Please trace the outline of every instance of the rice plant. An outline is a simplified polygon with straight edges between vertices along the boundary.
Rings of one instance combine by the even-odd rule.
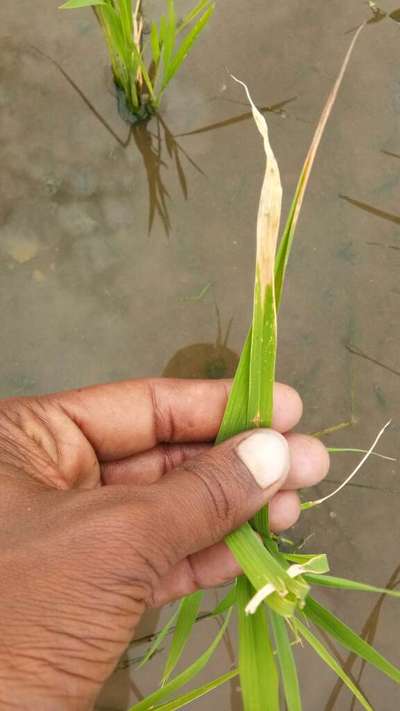
[[[131,711],[158,709],[169,711],[182,708],[238,675],[245,711],[279,711],[285,702],[288,711],[302,711],[300,684],[292,647],[298,643],[308,644],[349,689],[364,709],[372,711],[371,705],[352,678],[346,673],[318,635],[319,630],[350,652],[381,671],[396,683],[400,683],[400,670],[314,598],[311,587],[324,587],[363,592],[379,592],[398,597],[400,593],[329,575],[329,564],[325,554],[304,554],[282,551],[279,539],[270,532],[267,507],[251,521],[227,537],[226,541],[244,572],[212,614],[226,616],[223,625],[211,644],[196,661],[179,674],[173,675],[197,619],[203,592],[197,592],[183,599],[176,613],[154,640],[141,664],[147,663],[170,631],[174,631],[159,689],[133,706]],[[270,145],[265,118],[254,105],[246,87],[254,118],[263,139],[267,162],[258,215],[256,268],[253,319],[241,357],[217,442],[222,441],[244,430],[271,426],[277,341],[277,315],[281,300],[289,254],[303,199],[316,153],[360,28],[353,39],[337,79],[324,108],[303,167],[279,246],[276,252],[280,218],[282,192],[278,165]],[[177,698],[176,693],[206,666],[221,640],[234,609],[237,615],[239,644],[237,668]],[[383,429],[348,480],[353,476],[375,447]],[[326,499],[303,504],[303,509],[310,509]]]
[[[109,54],[118,100],[119,111],[123,118],[133,124],[147,119],[158,109],[162,97],[168,85],[180,68],[214,11],[214,3],[210,0],[201,0],[181,19],[177,17],[174,0],[166,0],[166,12],[158,21],[152,21],[148,33],[144,17],[143,0],[73,0],[69,0],[62,5],[61,9],[92,7],[103,32]]]

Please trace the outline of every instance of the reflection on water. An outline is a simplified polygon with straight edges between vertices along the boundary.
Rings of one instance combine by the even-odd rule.
[[[400,154],[395,153],[390,151],[384,150],[381,151],[381,152],[388,156],[400,159]]]
[[[369,241],[365,243],[371,246],[375,246],[381,248],[388,249],[396,251],[400,251],[400,246],[396,245],[390,245],[377,242]]]
[[[400,376],[400,371],[396,369],[390,365],[384,363],[365,353],[357,347],[346,343],[346,349],[352,354],[360,357],[371,362],[392,373],[396,375]]]
[[[100,113],[74,80],[58,61],[35,47],[30,47],[33,52],[52,63],[79,96],[89,110],[120,146],[125,149],[133,142],[142,157],[147,179],[149,207],[148,212],[148,232],[150,236],[156,215],[160,219],[167,237],[170,235],[171,225],[168,205],[170,197],[166,184],[164,174],[172,164],[176,172],[183,197],[186,201],[189,195],[188,182],[184,168],[183,160],[190,164],[200,174],[205,175],[200,167],[180,144],[177,139],[181,137],[195,135],[230,126],[250,119],[253,115],[249,111],[216,123],[210,124],[191,131],[174,136],[161,115],[155,114],[149,121],[130,126],[126,138],[121,138]],[[298,97],[293,96],[278,103],[260,107],[260,111],[264,113],[268,112],[286,116],[284,108]],[[201,356],[197,351],[194,355],[196,361],[200,360]],[[218,360],[217,354],[211,354],[211,360]],[[217,374],[203,377],[225,377]],[[229,360],[229,356],[225,353],[225,357]]]
[[[163,169],[167,169],[168,165],[163,156],[163,146],[165,145],[169,160],[175,166],[179,182],[184,199],[188,200],[188,184],[182,162],[182,157],[200,173],[205,175],[201,169],[177,141],[160,115],[156,114],[149,123],[142,123],[132,127],[131,132],[135,144],[142,156],[146,172],[149,195],[148,233],[150,234],[157,213],[162,222],[166,235],[169,235],[171,226],[168,209],[169,194],[163,178]],[[155,123],[155,132],[150,130]]]
[[[179,134],[178,137],[190,136],[200,134],[234,125],[252,118],[252,113],[248,111],[238,115],[219,122],[213,123],[185,133]],[[290,103],[296,100],[298,96],[294,96],[275,104],[259,107],[260,113],[276,113],[285,118],[284,108]]]
[[[163,377],[174,377],[194,379],[207,379],[230,378],[234,375],[238,361],[238,357],[235,353],[225,346],[221,344],[203,343],[195,343],[180,349],[171,359],[168,363],[163,372]]]
[[[342,194],[338,194],[340,198],[357,207],[377,217],[387,220],[396,224],[400,224],[400,216],[395,214],[384,211],[367,203],[353,199],[348,196]]]
[[[170,359],[163,372],[163,377],[172,377],[194,379],[208,379],[231,378],[235,373],[239,359],[238,355],[227,346],[232,320],[230,320],[226,331],[225,337],[222,337],[221,322],[218,308],[216,305],[217,329],[217,338],[215,343],[195,343],[178,350],[176,354]]]
[[[179,143],[169,129],[163,118],[158,114],[154,115],[149,121],[131,126],[125,139],[121,138],[98,111],[86,95],[59,62],[36,48],[31,48],[34,52],[52,63],[77,93],[90,111],[121,147],[125,149],[129,147],[132,139],[142,157],[147,179],[149,203],[148,220],[148,234],[150,234],[154,223],[155,216],[158,215],[163,225],[165,233],[169,236],[171,225],[168,207],[169,194],[164,180],[163,171],[168,169],[169,165],[164,157],[164,145],[170,162],[175,166],[180,186],[184,199],[188,200],[188,184],[182,161],[182,157],[201,174],[206,175]]]

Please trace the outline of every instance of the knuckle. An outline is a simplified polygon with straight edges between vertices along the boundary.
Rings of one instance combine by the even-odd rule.
[[[12,401],[4,406],[0,413],[0,458],[3,465],[33,473],[38,473],[53,467],[53,461],[45,455],[39,443],[41,434],[45,430],[45,426],[28,401]]]
[[[173,441],[175,432],[174,417],[171,409],[165,402],[161,405],[157,380],[150,380],[147,381],[150,398],[152,405],[153,427],[155,440],[159,442],[168,442]]]
[[[189,464],[190,471],[195,475],[200,487],[201,494],[205,499],[204,504],[205,510],[210,511],[209,519],[218,530],[234,527],[239,518],[243,493],[243,484],[235,466],[230,457],[221,455],[217,458],[211,453],[204,455],[202,459]]]

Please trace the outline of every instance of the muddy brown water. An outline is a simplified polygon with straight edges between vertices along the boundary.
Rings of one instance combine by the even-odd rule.
[[[259,106],[263,107],[280,164],[287,207],[318,116],[353,30],[363,19],[372,18],[357,47],[320,150],[297,233],[280,320],[278,377],[298,387],[304,401],[303,431],[332,430],[326,441],[333,445],[367,447],[388,418],[394,421],[381,446],[386,453],[399,458],[400,356],[399,222],[400,144],[399,3],[382,0],[373,17],[363,0],[316,2],[312,0],[254,0],[244,12],[240,0],[220,1],[208,30],[167,93],[159,117],[133,132],[118,116],[102,39],[89,11],[58,13],[57,3],[3,0],[0,11],[0,187],[1,396],[24,395],[131,377],[163,374],[187,377],[227,377],[233,372],[250,321],[256,212],[263,170],[262,148],[240,88],[229,80],[229,71],[247,81]],[[334,572],[378,585],[395,584],[400,536],[398,463],[370,460],[353,485],[323,508],[306,513],[290,534],[297,542],[307,537],[306,550],[327,551]],[[374,636],[375,644],[391,660],[400,665],[400,614],[397,600],[386,600],[376,614],[376,597],[328,591],[319,596],[354,628]],[[98,709],[122,710],[157,686],[165,651],[138,673],[133,664],[147,646],[144,640],[133,646],[99,697]],[[308,649],[296,649],[306,711],[351,710],[350,697]],[[400,695],[393,683],[366,667],[359,683],[376,710],[391,711],[400,706]],[[193,708],[241,709],[236,682],[195,703]],[[197,682],[222,674],[231,666],[236,640],[222,646]],[[215,622],[199,622],[185,661],[190,661],[205,648],[217,630]],[[319,487],[320,495],[341,481],[356,460],[350,454],[333,457],[330,480]],[[146,638],[171,613],[170,609],[145,617],[137,636]],[[359,668],[339,649],[335,652],[358,679]],[[207,594],[205,610],[214,604],[214,593]],[[218,327],[215,303],[221,316]]]

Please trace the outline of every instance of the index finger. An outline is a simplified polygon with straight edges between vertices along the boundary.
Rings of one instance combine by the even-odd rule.
[[[127,457],[148,450],[161,443],[205,442],[214,440],[218,432],[228,398],[231,382],[226,380],[188,380],[159,378],[128,381],[96,386],[49,396],[53,402],[58,403],[75,422],[90,442],[101,461],[110,461]],[[274,411],[272,427],[281,432],[286,432],[298,423],[302,413],[302,402],[297,392],[287,385],[275,384]]]

